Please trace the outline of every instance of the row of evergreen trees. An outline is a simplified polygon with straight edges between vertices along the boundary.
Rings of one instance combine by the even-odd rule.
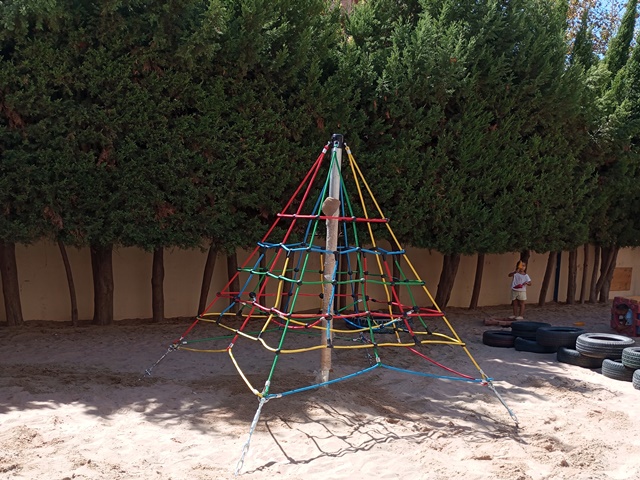
[[[443,307],[449,298],[461,254],[479,254],[479,271],[484,254],[533,251],[554,253],[591,243],[603,253],[589,299],[607,294],[617,248],[640,245],[640,195],[638,143],[640,131],[640,49],[632,48],[637,0],[631,1],[604,58],[594,55],[586,13],[574,42],[567,41],[567,2],[555,0],[368,0],[347,13],[331,0],[36,0],[3,2],[0,23],[0,265],[8,324],[22,323],[14,245],[48,238],[58,242],[65,259],[65,246],[90,247],[94,278],[94,322],[105,325],[113,320],[112,249],[118,246],[136,246],[153,252],[153,316],[162,319],[163,250],[169,247],[210,247],[199,309],[203,308],[216,254],[251,245],[273,217],[332,133],[343,133],[388,213],[401,243],[443,252],[445,260],[436,299]],[[471,306],[479,292],[479,275]]]

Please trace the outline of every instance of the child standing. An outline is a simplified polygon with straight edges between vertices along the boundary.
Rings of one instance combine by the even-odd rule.
[[[511,296],[513,311],[513,315],[508,319],[523,320],[526,297],[526,287],[531,285],[531,280],[529,276],[526,272],[526,263],[518,260],[515,271],[509,273],[508,276],[512,277],[511,290]]]

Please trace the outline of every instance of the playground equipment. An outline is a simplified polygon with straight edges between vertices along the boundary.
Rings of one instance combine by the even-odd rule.
[[[227,354],[247,387],[260,401],[236,470],[236,475],[241,468],[264,404],[268,401],[353,378],[380,368],[416,375],[475,383],[490,388],[517,424],[517,419],[473,357],[431,295],[393,232],[342,135],[335,135],[325,146],[300,184],[271,227],[225,287],[158,361],[145,371],[146,375],[171,352],[177,350]],[[317,351],[321,352],[315,383],[276,391],[278,363],[282,356]],[[272,363],[264,383],[258,387],[238,360],[236,352],[241,344],[271,352]],[[332,356],[339,359],[339,353],[346,350],[363,350],[370,362],[360,369],[330,379]],[[457,372],[437,360],[437,347],[444,345],[459,347],[468,358],[471,373]],[[401,349],[415,356],[430,368],[403,368],[383,362],[381,351],[392,348]],[[342,167],[343,151],[347,156],[346,168]],[[241,286],[237,291],[230,291],[234,284]],[[193,338],[197,333],[205,336]]]

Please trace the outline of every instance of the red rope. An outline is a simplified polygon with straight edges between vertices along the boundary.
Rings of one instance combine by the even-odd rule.
[[[419,352],[412,347],[407,347],[408,349],[422,358],[428,361],[437,366],[442,368],[447,371],[451,373],[453,373],[463,378],[469,379],[473,379],[475,378],[461,373],[445,366],[441,364]]]

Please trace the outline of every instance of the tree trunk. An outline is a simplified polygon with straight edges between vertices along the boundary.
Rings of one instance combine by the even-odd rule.
[[[164,320],[164,296],[163,287],[165,271],[164,270],[164,247],[158,247],[154,249],[153,257],[151,285],[152,283],[152,320],[154,323],[158,323]]]
[[[75,287],[73,278],[72,271],[64,243],[60,240],[58,240],[58,244],[66,274],[69,292],[70,293],[71,319],[73,326],[79,326],[77,300]]]
[[[530,250],[524,250],[520,252],[520,260],[527,264],[528,264],[530,257]]]
[[[476,269],[473,288],[469,309],[476,309],[478,305],[479,297],[481,289],[485,257],[485,253],[479,253],[477,256],[477,260]]]
[[[544,306],[546,302],[546,299],[556,263],[557,259],[557,252],[549,252],[548,257],[547,263],[544,276],[542,281],[541,286],[538,303],[539,306]]]
[[[613,247],[603,247],[602,250],[601,256],[600,275],[596,283],[596,298],[599,297],[599,302],[603,302],[602,298],[602,294],[603,286],[607,280],[612,263],[615,262],[614,252],[618,251]]]
[[[598,246],[594,246],[594,262],[592,270],[589,297],[588,303],[596,303],[597,299],[597,274],[600,261],[601,248]]]
[[[440,277],[435,300],[438,307],[442,309],[446,307],[450,299],[451,293],[454,285],[455,279],[460,261],[461,258],[459,254],[454,254],[450,255],[444,255],[443,262],[443,266]]]
[[[609,297],[610,287],[612,279],[616,266],[617,258],[619,250],[619,247],[611,247],[610,259],[608,268],[606,273],[605,278],[599,293],[599,303],[605,303],[609,301]]]
[[[575,304],[576,291],[577,285],[577,249],[574,249],[569,252],[568,269],[567,297],[566,302],[567,304],[571,305]]]
[[[227,269],[229,281],[233,279],[229,287],[231,292],[234,292],[234,296],[238,295],[240,287],[239,276],[237,275],[238,271],[237,253],[235,251],[227,256]],[[239,304],[235,304],[230,311],[234,312],[238,312],[239,308]],[[234,298],[230,299],[230,304],[234,303]]]
[[[94,310],[93,323],[99,325],[109,325],[113,323],[113,294],[114,290],[113,277],[112,254],[113,249],[112,245],[106,246],[98,246],[92,245],[90,248],[93,277],[94,297]]]
[[[0,242],[0,270],[7,323],[10,326],[19,326],[24,323],[21,305],[20,292],[17,269],[17,264],[15,254],[15,243],[7,242]]]
[[[207,306],[209,292],[217,258],[218,249],[214,242],[211,242],[208,252],[203,275],[199,300],[197,310],[198,315],[205,313]]]
[[[581,286],[580,297],[579,301],[581,305],[585,303],[588,273],[588,270],[589,244],[584,244],[583,249],[584,253],[583,254],[584,257],[583,262],[583,272]]]

